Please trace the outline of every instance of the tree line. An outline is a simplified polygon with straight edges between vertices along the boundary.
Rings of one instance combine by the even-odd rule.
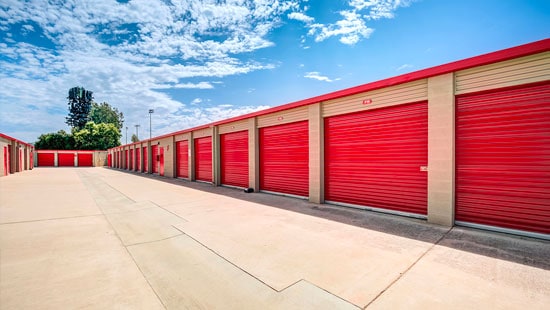
[[[96,103],[93,99],[93,92],[82,87],[72,87],[68,93],[68,108],[69,112],[65,123],[71,127],[71,132],[69,133],[64,130],[52,133],[47,133],[40,135],[34,145],[36,149],[78,150],[104,150],[120,145],[121,132],[124,121],[124,115],[116,108],[105,102],[101,103]]]

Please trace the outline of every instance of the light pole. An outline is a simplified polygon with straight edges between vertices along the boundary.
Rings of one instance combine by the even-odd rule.
[[[138,124],[135,125],[136,129],[136,135],[138,142],[139,140],[139,129],[140,125]]]
[[[150,121],[150,140],[152,137],[152,130],[151,121],[151,117],[154,112],[154,109],[149,109]]]
[[[127,140],[129,139],[127,139],[128,131],[128,127],[125,127],[126,131],[126,143],[124,144],[127,144]]]

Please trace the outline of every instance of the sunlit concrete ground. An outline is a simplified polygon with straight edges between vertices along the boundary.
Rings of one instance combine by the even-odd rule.
[[[456,227],[452,229],[428,224],[423,221],[325,205],[318,205],[295,199],[258,193],[247,194],[237,190],[178,180],[147,176],[102,168],[39,168],[0,179],[0,309],[163,309],[540,309],[547,309],[550,304],[550,242]]]

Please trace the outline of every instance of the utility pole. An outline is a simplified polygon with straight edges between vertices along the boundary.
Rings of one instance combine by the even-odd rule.
[[[129,140],[127,139],[128,133],[128,127],[125,127],[126,131],[126,143],[125,144],[129,143],[127,141]]]
[[[138,124],[135,125],[136,129],[136,136],[139,141],[139,129],[140,125]]]

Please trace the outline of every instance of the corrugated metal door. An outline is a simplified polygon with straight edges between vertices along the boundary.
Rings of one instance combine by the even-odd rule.
[[[75,156],[74,153],[58,153],[58,166],[61,167],[74,167],[75,165],[74,160]]]
[[[159,147],[159,174],[160,176],[164,176],[164,147]]]
[[[8,156],[8,151],[7,147],[4,147],[3,150],[3,154],[4,158],[3,162],[4,168],[4,174],[6,177],[9,173]]]
[[[138,148],[135,150],[136,160],[135,171],[140,171],[141,169],[141,163],[140,148]]]
[[[159,158],[158,145],[153,145],[151,146],[152,152],[152,173],[159,173],[159,168],[158,164],[159,162]]]
[[[110,152],[108,155],[108,166],[112,168],[112,155]]]
[[[427,172],[420,168],[427,165],[427,134],[428,130],[427,103],[421,102],[371,110],[363,112],[348,114],[325,118],[325,200],[330,201],[423,215],[427,214]]]
[[[149,172],[148,163],[148,152],[147,147],[143,147],[142,152],[143,164],[143,168],[144,172]]]
[[[131,149],[129,151],[129,165],[128,169],[130,170],[134,170],[134,164],[133,166],[134,162],[133,158],[134,156],[134,151],[135,150]]]
[[[220,135],[220,156],[221,182],[222,184],[247,188],[249,184],[249,172],[248,143],[248,131],[244,130]]]
[[[124,150],[124,155],[125,153],[124,157],[125,155],[124,169],[128,170],[129,168],[129,152],[128,150]]]
[[[473,95],[457,97],[456,150],[456,221],[473,223],[541,233],[550,234],[550,84],[546,84]]]
[[[212,137],[204,137],[200,138],[194,139],[195,165],[195,179],[201,181],[212,182]]]
[[[262,190],[289,194],[306,197],[309,196],[309,156],[308,121],[301,121],[282,125],[260,128],[259,130],[260,152],[260,189]]]
[[[77,154],[78,160],[78,166],[81,167],[92,167],[93,165],[93,154],[91,153],[79,153]]]
[[[19,148],[19,170],[18,170],[19,172],[23,171],[23,152],[21,148]]]
[[[183,140],[185,141],[177,141],[176,144],[176,153],[177,171],[176,173],[177,177],[183,178],[187,178],[189,177],[188,154],[188,140]]]

